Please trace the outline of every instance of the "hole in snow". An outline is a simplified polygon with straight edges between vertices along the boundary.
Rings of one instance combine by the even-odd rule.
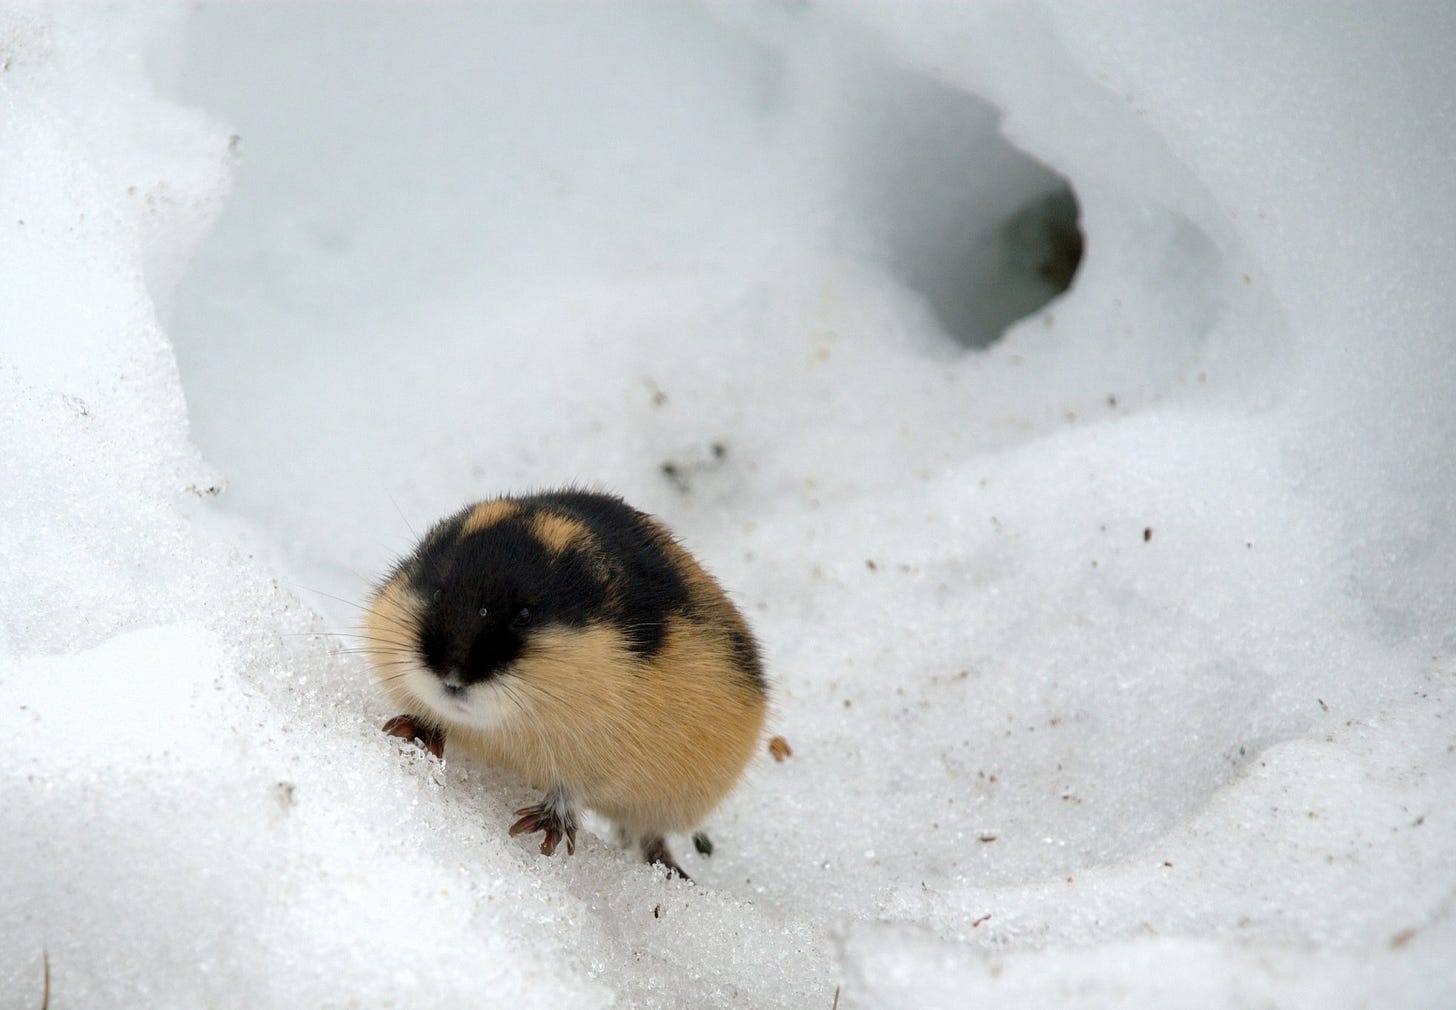
[[[928,254],[912,258],[912,267],[901,276],[926,298],[947,335],[966,348],[987,347],[1015,322],[1036,312],[1070,287],[1082,257],[1083,240],[1078,221],[1078,206],[1070,188],[1064,184],[1010,209],[1009,213],[994,229],[976,229],[938,246],[934,260]]]
[[[1008,219],[1004,234],[1011,280],[1034,280],[1032,296],[1036,303],[1023,311],[1016,312],[1014,318],[1029,314],[1070,287],[1082,258],[1083,238],[1079,223],[1078,205],[1070,187],[1064,186],[1027,204]]]
[[[851,184],[863,209],[863,224],[901,281],[924,297],[947,335],[962,348],[991,345],[1012,323],[1035,312],[1070,287],[1081,260],[1083,243],[1077,202],[1066,179],[1010,144],[1001,133],[998,110],[975,95],[924,76],[896,69],[880,68],[865,75],[858,96]]]

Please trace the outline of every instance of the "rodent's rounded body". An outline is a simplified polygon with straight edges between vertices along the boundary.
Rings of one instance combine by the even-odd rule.
[[[405,717],[400,722],[411,735],[439,733],[488,763],[510,769],[547,793],[547,800],[516,825],[547,832],[543,851],[554,849],[553,829],[574,843],[576,805],[595,808],[641,844],[648,856],[676,869],[661,836],[695,829],[737,782],[757,745],[766,715],[766,690],[756,646],[746,622],[719,586],[660,523],[611,496],[576,490],[483,501],[439,522],[381,584],[370,601],[364,630],[376,676]]]
[[[539,789],[563,782],[573,785],[583,801],[635,836],[692,831],[733,787],[754,751],[764,716],[763,695],[735,682],[739,674],[720,658],[721,644],[693,629],[671,630],[655,662],[639,663],[608,631],[593,629],[569,650],[570,658],[537,663],[529,675],[539,679],[531,695],[534,716],[486,730],[456,728],[451,736],[491,764],[507,767]]]

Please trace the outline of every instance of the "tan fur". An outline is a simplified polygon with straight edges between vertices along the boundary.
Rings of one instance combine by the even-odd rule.
[[[412,637],[420,604],[405,590],[406,580],[398,575],[382,587],[372,599],[364,621],[364,634],[367,651],[376,677],[393,703],[400,707],[400,711],[416,717],[428,717],[428,710],[406,687],[408,665],[414,662]]]
[[[716,583],[663,527],[654,527],[688,587],[698,622],[670,617],[662,648],[647,662],[631,652],[620,630],[604,620],[583,628],[543,627],[532,635],[523,653],[499,679],[499,692],[509,716],[492,729],[440,719],[407,687],[412,676],[396,676],[412,662],[408,632],[423,603],[411,597],[406,572],[401,572],[374,595],[365,624],[376,675],[399,711],[446,730],[450,744],[494,765],[510,769],[538,788],[565,787],[635,837],[693,830],[733,787],[757,747],[767,711],[763,684],[740,669],[734,655],[732,634],[749,635],[747,625]],[[590,531],[574,520],[558,515],[537,515],[532,532],[555,554],[569,547],[596,546]],[[464,533],[484,529],[519,510],[504,499],[475,506],[464,525]]]
[[[543,513],[535,517],[532,528],[538,539],[554,554],[558,554],[571,547],[590,540],[590,532],[578,522],[563,516],[547,513]]]
[[[516,513],[517,507],[508,499],[499,499],[475,504],[464,522],[462,535],[488,528]]]
[[[531,655],[520,661],[511,682],[526,710],[520,720],[493,732],[452,729],[452,737],[487,762],[511,769],[537,787],[569,782],[585,802],[633,834],[646,835],[689,830],[697,826],[734,785],[756,747],[765,716],[764,696],[733,667],[722,644],[675,620],[662,651],[648,664],[634,659],[617,630],[599,625],[584,631],[546,634]]]

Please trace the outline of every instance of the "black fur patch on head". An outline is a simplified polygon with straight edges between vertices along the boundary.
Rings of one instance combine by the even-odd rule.
[[[602,564],[579,548],[570,548],[554,558],[550,610],[551,616],[560,623],[576,626],[583,625],[600,616],[607,602],[608,584],[608,571]]]
[[[612,591],[607,600],[608,615],[636,654],[649,659],[661,649],[670,617],[685,614],[690,604],[689,592],[683,576],[666,551],[667,535],[648,517],[614,496],[580,491],[558,491],[514,500],[522,509],[546,511],[572,519],[586,527],[599,546],[612,572]]]
[[[549,583],[551,555],[527,523],[517,516],[511,516],[489,526],[464,533],[453,546],[445,548],[441,553],[452,588],[474,593],[480,605],[505,601],[510,597],[541,597]]]
[[[539,540],[526,514],[510,515],[489,526],[465,532],[467,510],[431,528],[409,563],[410,584],[424,604],[419,631],[419,652],[426,665],[443,677],[453,673],[469,684],[491,678],[528,648],[532,629],[547,624],[584,625],[601,609],[607,592],[601,570],[576,550],[557,555]]]

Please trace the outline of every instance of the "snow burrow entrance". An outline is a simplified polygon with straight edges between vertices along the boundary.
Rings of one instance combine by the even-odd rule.
[[[881,67],[862,72],[846,156],[853,198],[864,210],[866,241],[887,257],[893,275],[924,298],[948,338],[963,349],[989,347],[1015,322],[1036,312],[1070,287],[1082,259],[1083,243],[1078,202],[1067,179],[1010,144],[1001,133],[999,111],[983,99],[920,74]]]

